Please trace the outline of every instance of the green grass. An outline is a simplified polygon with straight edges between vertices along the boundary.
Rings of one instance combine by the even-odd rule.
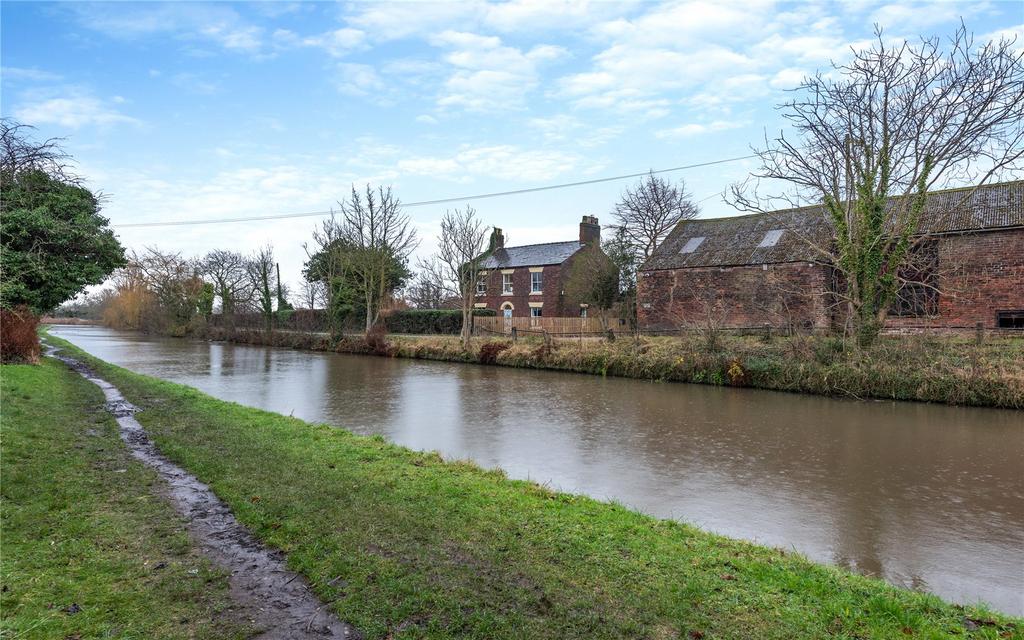
[[[0,428],[2,432],[2,482],[0,512],[2,527],[2,561],[0,565],[0,635],[5,638],[218,638],[245,637],[244,630],[227,610],[227,578],[194,552],[182,522],[168,502],[155,494],[156,476],[132,459],[117,435],[117,425],[105,411],[101,391],[58,362],[47,361],[40,365],[3,365],[0,369]]]
[[[651,518],[616,505],[556,492],[463,462],[452,462],[337,429],[216,400],[193,389],[129,372],[65,347],[94,366],[144,411],[136,415],[165,454],[209,484],[259,538],[287,552],[290,566],[308,575],[319,597],[372,638],[873,638],[1022,637],[1022,622],[981,609],[952,606],[933,596],[898,589],[879,581],[811,562],[798,555],[713,535],[684,524]],[[964,617],[992,622],[968,631]]]

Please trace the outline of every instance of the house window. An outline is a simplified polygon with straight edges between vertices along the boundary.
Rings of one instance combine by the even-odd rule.
[[[509,273],[502,273],[502,294],[513,294],[513,274]]]
[[[542,317],[542,308],[538,307],[532,307],[531,310],[531,317],[536,318]]]
[[[997,327],[1001,328],[1016,329],[1024,329],[1024,310],[1017,311],[1007,311],[997,312]]]
[[[531,293],[541,293],[543,289],[543,272],[531,272]]]
[[[587,315],[588,311],[587,307],[581,307],[580,312],[580,316],[581,318],[585,318],[589,317]]]
[[[477,295],[485,295],[487,291],[487,281],[486,276],[479,276],[476,283],[476,291]]]

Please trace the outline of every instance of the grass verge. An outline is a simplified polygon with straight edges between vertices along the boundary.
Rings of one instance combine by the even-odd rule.
[[[0,629],[4,638],[244,638],[247,630],[228,610],[227,577],[195,552],[182,522],[169,503],[157,495],[158,477],[132,458],[118,436],[117,425],[105,411],[101,390],[57,362],[47,359],[40,365],[3,365],[0,370],[3,476],[0,505],[3,547],[0,568]]]
[[[452,462],[337,429],[220,401],[187,387],[135,374],[89,357],[67,343],[50,338],[94,367],[144,411],[136,415],[166,455],[210,485],[260,539],[287,552],[290,566],[304,573],[325,603],[372,638],[874,638],[1021,637],[1022,622],[981,609],[949,605],[936,597],[899,589],[879,581],[810,562],[799,555],[716,536],[673,521],[656,520],[616,505],[556,492],[463,462]]]

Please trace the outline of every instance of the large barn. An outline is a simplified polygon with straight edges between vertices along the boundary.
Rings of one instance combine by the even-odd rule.
[[[710,322],[722,327],[801,327],[825,330],[842,323],[844,307],[833,293],[841,286],[834,270],[816,247],[827,246],[831,237],[821,205],[752,215],[682,221],[642,267],[638,276],[638,318],[642,329],[665,329]],[[988,328],[1024,328],[1024,180],[964,189],[937,191],[929,194],[920,229],[923,239],[916,248],[915,273],[891,309],[886,325],[891,328],[973,328],[979,323]]]

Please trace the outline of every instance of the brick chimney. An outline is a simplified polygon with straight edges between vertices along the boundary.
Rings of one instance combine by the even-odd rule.
[[[601,234],[601,229],[597,217],[584,215],[579,228],[579,240],[582,245],[600,244]]]
[[[488,251],[492,253],[497,250],[504,248],[504,236],[502,231],[500,228],[494,227],[490,237]]]

